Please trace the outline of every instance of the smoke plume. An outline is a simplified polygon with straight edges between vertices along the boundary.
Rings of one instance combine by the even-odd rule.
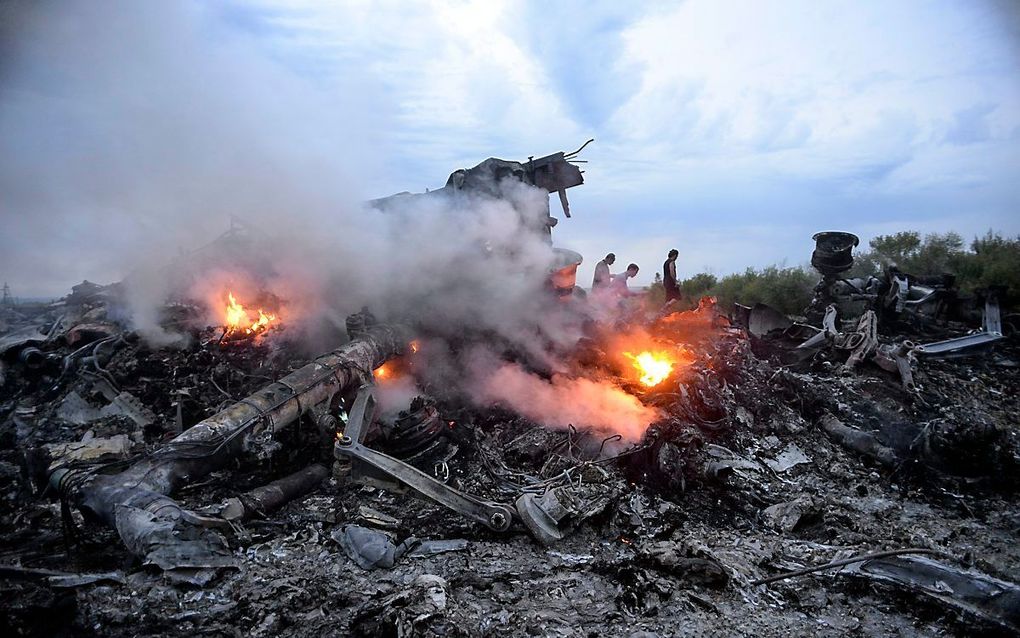
[[[309,336],[309,352],[335,346],[345,317],[367,305],[383,320],[413,320],[432,339],[429,377],[437,382],[459,384],[467,376],[455,342],[469,335],[492,344],[491,367],[474,371],[482,386],[461,389],[480,402],[503,401],[535,420],[551,426],[586,425],[635,436],[655,415],[614,387],[555,375],[550,381],[497,361],[506,350],[553,373],[561,366],[553,353],[574,343],[581,333],[576,317],[551,311],[542,290],[555,255],[533,225],[548,213],[548,193],[514,180],[493,183],[489,194],[420,198],[381,212],[364,206],[373,188],[399,189],[399,167],[386,168],[374,149],[386,147],[386,105],[367,74],[325,78],[299,73],[276,59],[270,45],[241,30],[223,30],[224,9],[197,2],[169,3],[70,2],[57,5],[15,2],[6,6],[0,26],[0,186],[11,231],[0,238],[0,254],[20,256],[18,271],[40,289],[56,292],[83,277],[103,281],[124,280],[124,311],[132,326],[154,346],[170,344],[178,336],[161,324],[161,311],[168,298],[204,301],[212,324],[230,289],[247,305],[250,295],[267,294],[281,301],[283,322]],[[213,242],[237,217],[247,229],[242,243]]]
[[[548,381],[526,371],[517,365],[505,364],[491,373],[476,391],[476,396],[480,401],[499,402],[528,418],[551,427],[584,426],[609,435],[618,433],[627,441],[638,441],[646,429],[659,415],[656,410],[643,405],[636,398],[608,382],[555,375]]]

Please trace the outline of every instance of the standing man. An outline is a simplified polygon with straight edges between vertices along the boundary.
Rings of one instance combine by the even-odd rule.
[[[663,284],[665,291],[667,304],[674,300],[679,300],[681,296],[677,280],[676,269],[676,262],[679,252],[675,249],[671,249],[668,254],[668,257],[663,266]]]
[[[609,286],[611,282],[612,278],[609,267],[615,262],[616,257],[614,253],[608,253],[605,258],[596,264],[594,274],[592,289],[593,293]]]

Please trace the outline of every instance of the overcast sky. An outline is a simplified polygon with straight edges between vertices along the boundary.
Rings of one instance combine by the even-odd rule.
[[[609,250],[643,267],[639,281],[649,281],[671,247],[679,248],[681,276],[707,270],[721,275],[751,266],[806,263],[816,230],[843,229],[867,238],[900,230],[1020,233],[1020,2],[825,1],[735,2],[704,0],[644,4],[615,2],[357,2],[260,0],[256,2],[168,3],[6,3],[0,11],[0,274],[20,294],[61,294],[84,278],[106,282],[120,278],[139,254],[186,248],[255,208],[282,216],[305,201],[285,194],[302,193],[317,207],[442,186],[450,172],[491,156],[522,160],[597,140],[584,151],[586,185],[569,190],[574,217],[555,228],[554,242],[585,254],[585,284],[596,261]]]

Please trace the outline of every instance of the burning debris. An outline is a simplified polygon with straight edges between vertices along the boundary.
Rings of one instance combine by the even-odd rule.
[[[667,353],[655,353],[644,351],[636,356],[627,351],[622,354],[633,361],[634,367],[640,374],[640,381],[644,386],[654,387],[666,380],[673,373],[673,362]]]
[[[307,352],[308,300],[273,295],[273,265],[250,262],[250,232],[234,228],[215,250],[201,250],[172,275],[176,285],[160,310],[160,329],[181,336],[170,345],[158,345],[123,320],[123,286],[84,286],[56,303],[2,307],[0,410],[5,515],[2,526],[6,624],[29,634],[46,614],[54,628],[87,627],[113,635],[243,627],[259,635],[298,625],[310,633],[486,635],[522,627],[535,634],[726,631],[735,621],[769,636],[802,631],[806,617],[829,634],[909,632],[930,621],[937,632],[1020,631],[1020,595],[1010,573],[1020,557],[1015,541],[1017,343],[1003,332],[996,292],[985,293],[981,332],[965,334],[975,306],[942,284],[890,270],[885,280],[844,280],[857,238],[847,233],[819,233],[812,262],[823,276],[804,321],[763,306],[723,309],[708,297],[692,310],[651,308],[639,300],[588,301],[574,288],[579,254],[552,250],[548,194],[556,192],[569,218],[565,190],[581,183],[575,151],[517,163],[493,159],[450,176],[445,189],[372,201],[377,216],[440,203],[462,222],[480,205],[513,219],[509,227],[537,242],[473,236],[454,286],[441,281],[403,306],[386,300],[345,317],[346,342]],[[510,266],[521,283],[515,324],[486,314],[488,297],[469,275]],[[472,292],[461,315],[449,311],[465,290]]]
[[[273,327],[278,317],[274,314],[267,314],[261,307],[257,311],[257,316],[251,313],[242,305],[238,303],[232,292],[227,291],[228,302],[226,306],[222,340],[230,341],[255,337],[263,333]]]

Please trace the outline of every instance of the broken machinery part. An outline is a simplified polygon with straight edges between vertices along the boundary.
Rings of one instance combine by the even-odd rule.
[[[270,441],[275,434],[318,406],[329,403],[362,384],[371,371],[392,357],[403,354],[412,338],[404,327],[376,325],[369,329],[358,338],[325,355],[186,430],[174,439],[122,471],[110,474],[101,472],[102,466],[59,467],[50,474],[50,484],[73,503],[116,529],[129,549],[166,569],[183,568],[215,568],[229,563],[223,541],[212,532],[188,523],[187,512],[168,496],[181,486],[219,469],[243,452],[252,451]]]
[[[367,447],[363,442],[369,426],[374,420],[376,405],[372,387],[366,384],[360,388],[353,404],[345,431],[335,444],[335,454],[338,459],[351,459],[351,478],[356,481],[362,480],[369,474],[381,474],[383,479],[395,481],[419,494],[455,511],[467,518],[500,532],[508,530],[515,516],[510,506],[481,499],[453,488],[410,465],[383,453]]]

